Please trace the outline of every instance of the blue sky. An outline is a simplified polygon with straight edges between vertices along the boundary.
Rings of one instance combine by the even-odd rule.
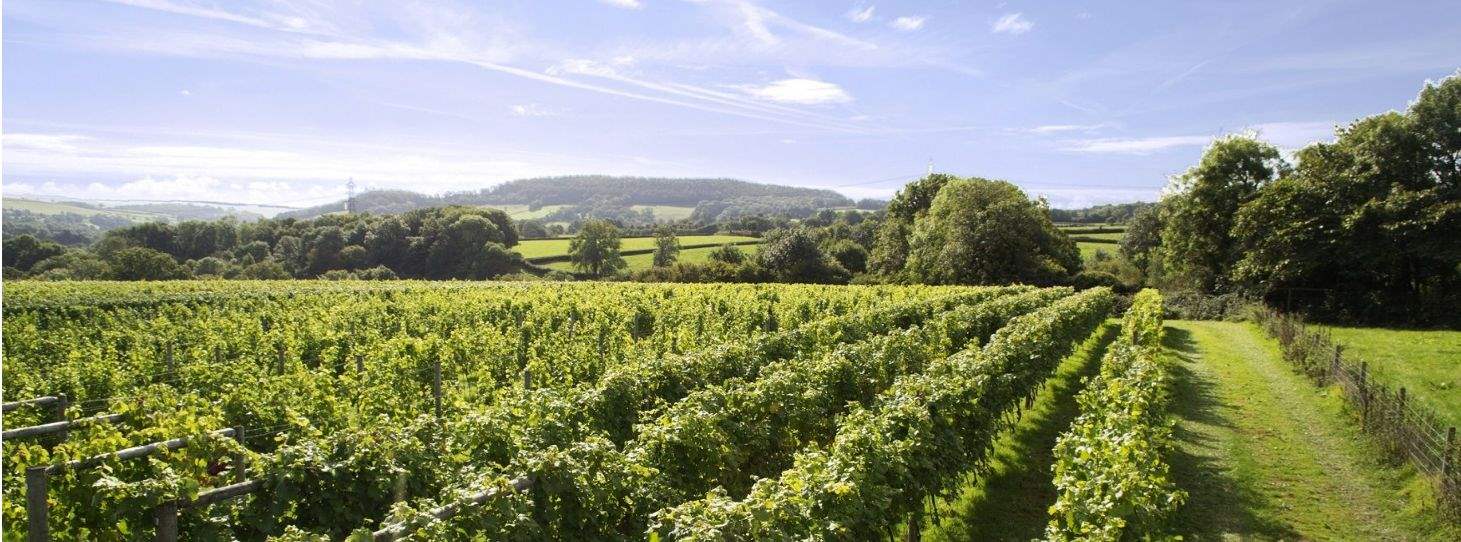
[[[10,0],[3,12],[3,176],[6,195],[45,194],[124,199],[200,199],[304,206],[340,198],[347,177],[364,186],[436,192],[482,188],[512,178],[579,173],[721,177],[836,189],[854,197],[886,197],[933,162],[938,171],[1011,180],[1061,206],[1155,198],[1169,177],[1193,163],[1214,135],[1252,130],[1286,150],[1329,137],[1334,124],[1407,105],[1424,82],[1451,75],[1461,64],[1461,3],[1423,2],[1133,2],[797,2],[764,0],[398,1]]]

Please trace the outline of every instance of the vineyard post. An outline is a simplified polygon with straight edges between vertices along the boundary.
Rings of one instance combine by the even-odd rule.
[[[363,374],[365,370],[363,359],[363,354],[359,352],[355,352],[354,354],[357,373]]]
[[[530,369],[525,369],[522,376],[523,388],[526,390],[531,388],[532,382],[532,374]]]
[[[176,372],[176,367],[172,343],[169,341],[166,345],[164,356],[168,372],[170,375]]]
[[[66,421],[66,416],[65,412],[69,405],[69,397],[65,394],[57,394],[57,401],[53,404],[52,419],[57,422],[62,422]],[[59,433],[59,438],[63,440],[66,438],[69,432],[68,430],[64,430]]]
[[[28,542],[49,542],[48,517],[48,471],[46,466],[33,466],[26,469],[26,500],[28,531]]]
[[[178,538],[178,502],[175,500],[169,500],[160,504],[155,511],[156,535],[155,540],[158,542],[176,542]]]
[[[241,483],[246,481],[246,457],[244,451],[238,451],[233,454],[233,468],[236,482]],[[244,426],[236,426],[234,432],[234,437],[241,447],[245,445]]]
[[[441,415],[441,378],[441,364],[439,356],[433,359],[433,375],[432,390],[434,401],[434,409],[436,418],[440,421]]]

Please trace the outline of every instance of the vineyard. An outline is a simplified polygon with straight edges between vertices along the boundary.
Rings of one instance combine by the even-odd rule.
[[[260,539],[565,539],[878,538],[920,516],[926,501],[984,466],[993,441],[1061,361],[1110,315],[1113,299],[1108,290],[1012,287],[446,283],[191,282],[170,284],[22,283],[10,285],[4,309],[4,389],[6,404],[4,510],[5,540]]]

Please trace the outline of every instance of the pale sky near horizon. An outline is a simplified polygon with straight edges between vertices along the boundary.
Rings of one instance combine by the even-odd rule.
[[[717,177],[835,189],[853,197],[886,197],[932,162],[940,172],[1010,180],[1062,207],[1156,198],[1168,177],[1192,165],[1215,135],[1250,130],[1286,150],[1330,137],[1334,125],[1407,105],[1426,81],[1453,75],[1461,65],[1461,2],[1271,1],[1193,2],[1064,2],[673,0],[500,1],[158,0],[10,0],[3,5],[3,188],[7,196],[42,194],[101,199],[182,199],[304,206],[340,199],[348,177],[365,187],[439,192],[477,189],[515,178],[575,174]]]

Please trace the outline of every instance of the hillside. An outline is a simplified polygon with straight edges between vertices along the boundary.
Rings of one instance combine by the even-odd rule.
[[[630,222],[673,220],[687,216],[702,221],[730,218],[750,214],[782,214],[804,216],[823,208],[851,206],[853,201],[831,190],[754,183],[729,179],[684,179],[590,175],[523,179],[476,191],[449,193],[437,196],[401,190],[387,190],[367,192],[356,197],[354,210],[377,214],[396,213],[419,208],[450,205],[497,206],[513,212],[516,217],[527,218],[524,214],[550,221],[568,221],[587,216],[621,219]],[[282,218],[309,218],[343,210],[344,200],[281,214]],[[552,208],[548,213],[536,213],[544,208]]]

